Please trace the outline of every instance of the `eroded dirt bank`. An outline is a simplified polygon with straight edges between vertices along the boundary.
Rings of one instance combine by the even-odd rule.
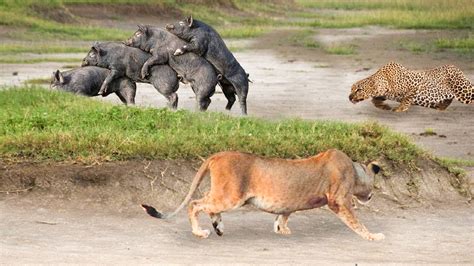
[[[151,204],[162,210],[171,210],[181,201],[200,161],[188,162],[178,161],[131,161],[90,166],[64,163],[44,163],[2,164],[0,170],[0,253],[3,263],[109,263],[113,262],[132,263],[309,263],[317,262],[336,263],[376,263],[384,262],[407,263],[474,263],[471,247],[474,237],[474,208],[449,185],[447,172],[426,162],[422,163],[420,175],[423,179],[415,192],[408,176],[402,173],[390,178],[378,176],[376,196],[368,207],[358,206],[357,213],[360,219],[371,231],[384,233],[387,239],[382,242],[370,242],[360,239],[326,208],[296,213],[291,216],[289,225],[293,232],[290,236],[275,235],[272,231],[274,215],[263,213],[247,207],[222,215],[226,226],[224,237],[219,237],[213,233],[208,240],[200,240],[192,236],[185,211],[175,219],[162,221],[148,217],[137,204],[144,202]],[[209,218],[201,215],[202,226],[211,229]],[[206,190],[206,182],[198,194]]]

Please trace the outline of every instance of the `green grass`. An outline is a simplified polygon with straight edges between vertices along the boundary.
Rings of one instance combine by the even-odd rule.
[[[439,157],[434,160],[439,163],[443,167],[447,169],[453,176],[450,177],[450,182],[453,187],[462,195],[466,197],[472,198],[471,190],[470,189],[469,182],[467,178],[466,170],[462,167],[474,167],[474,160],[468,160],[449,158],[443,157]]]
[[[437,159],[437,161],[442,165],[446,167],[474,167],[474,160],[457,159],[455,158],[442,157]]]
[[[41,78],[29,79],[23,82],[27,85],[49,85],[51,81],[51,78],[47,77],[49,78]]]
[[[412,41],[408,40],[404,40],[399,43],[400,48],[406,50],[410,51],[416,54],[425,53],[440,52],[448,50],[464,54],[474,54],[474,37],[472,36],[463,38],[455,38],[451,39],[447,38],[440,38],[434,41],[429,43]]]
[[[84,53],[89,51],[90,47],[83,47],[71,46],[57,45],[45,44],[32,43],[28,44],[0,44],[0,55],[6,54],[23,53],[49,54],[52,53]]]
[[[392,1],[378,0],[362,0],[358,1],[346,0],[324,0],[320,1],[302,0],[295,1],[304,8],[311,9],[303,12],[298,16],[307,18],[307,20],[313,18],[303,24],[314,26],[328,28],[336,28],[357,27],[371,25],[389,26],[399,28],[436,29],[474,29],[474,7],[471,0],[396,0]],[[322,9],[327,10],[324,12],[314,12]]]
[[[404,40],[399,43],[400,48],[404,49],[402,50],[407,50],[412,52],[416,54],[428,52],[433,50],[431,46],[429,44],[417,42],[410,41]]]
[[[222,38],[252,38],[260,36],[267,32],[268,32],[269,28],[250,26],[243,26],[239,27],[227,27],[219,29],[218,30],[218,31]]]
[[[269,156],[292,158],[309,156],[330,148],[337,148],[342,150],[355,160],[364,161],[384,158],[400,164],[411,164],[424,153],[406,137],[374,122],[356,124],[328,121],[306,121],[294,119],[271,122],[254,118],[235,118],[222,113],[195,113],[181,110],[175,112],[164,109],[142,108],[119,106],[69,94],[32,87],[0,89],[0,158],[39,160],[49,159],[54,160],[112,160],[170,158],[193,158],[204,157],[216,152],[226,150],[237,150]]]
[[[342,45],[332,45],[324,48],[325,51],[330,54],[341,55],[351,55],[356,54],[356,49],[354,45],[344,45],[340,44]]]
[[[319,48],[320,44],[314,39],[314,37],[316,33],[314,30],[310,29],[303,29],[301,30],[292,31],[292,32],[286,39],[282,40],[282,43],[288,43],[291,45],[300,47],[311,48]]]
[[[33,64],[47,62],[51,62],[72,63],[77,63],[77,67],[79,67],[82,59],[78,58],[61,58],[55,57],[33,58],[28,58],[25,56],[20,57],[16,56],[4,56],[0,57],[0,63],[3,64]]]

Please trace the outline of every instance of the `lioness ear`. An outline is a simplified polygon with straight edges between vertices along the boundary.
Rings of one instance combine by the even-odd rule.
[[[378,162],[375,161],[370,163],[367,166],[367,168],[371,170],[374,174],[378,174],[380,172],[381,168],[378,163]]]
[[[188,25],[188,27],[192,27],[193,23],[193,18],[191,14],[190,16],[186,18],[186,21]]]

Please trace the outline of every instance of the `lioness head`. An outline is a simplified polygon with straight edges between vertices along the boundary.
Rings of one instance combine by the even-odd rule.
[[[371,200],[372,196],[372,188],[373,190],[375,176],[381,169],[377,162],[371,162],[366,166],[362,164],[354,162],[353,165],[356,173],[354,190],[353,194],[361,204],[367,204]]]

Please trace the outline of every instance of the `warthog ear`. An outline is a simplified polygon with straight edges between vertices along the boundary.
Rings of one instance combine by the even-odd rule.
[[[188,27],[192,27],[193,23],[193,18],[191,14],[190,16],[186,18],[186,22],[188,25]]]
[[[94,50],[98,55],[100,50],[99,43],[100,42],[95,41],[97,42],[94,42],[91,48],[91,50]]]
[[[58,81],[60,84],[64,83],[64,78],[60,71],[59,70],[55,70],[57,71],[53,72],[53,76],[55,81]]]
[[[102,56],[106,53],[105,52],[100,46],[100,43],[98,42],[94,42],[94,44],[92,46],[92,50],[94,50],[98,56]]]
[[[137,25],[139,30],[146,35],[147,35],[149,30],[148,26],[143,24],[138,24],[140,25]]]
[[[374,174],[378,174],[381,170],[381,168],[378,163],[378,162],[375,161],[370,163],[367,166],[367,168],[371,170]]]

